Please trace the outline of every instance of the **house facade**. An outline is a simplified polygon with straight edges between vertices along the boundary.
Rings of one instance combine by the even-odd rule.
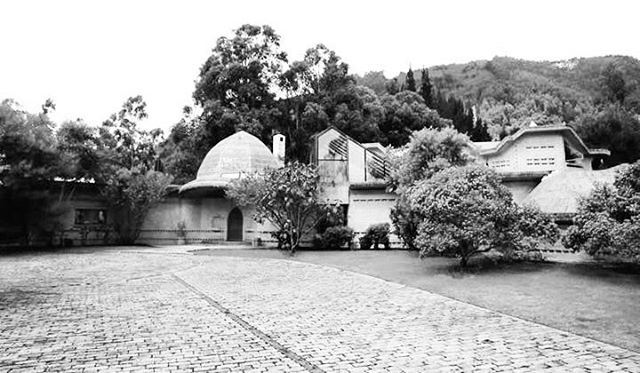
[[[224,194],[229,182],[244,175],[284,165],[286,139],[281,134],[273,137],[273,151],[252,134],[241,131],[221,141],[210,150],[203,160],[195,179],[182,186],[173,185],[169,188],[166,199],[149,212],[142,227],[139,242],[148,244],[213,243],[275,244],[271,234],[274,228],[270,223],[258,224],[252,219],[254,212],[252,208],[238,206]],[[536,205],[543,211],[552,214],[558,222],[568,222],[576,211],[578,197],[588,195],[595,183],[612,183],[618,169],[598,170],[603,158],[609,155],[608,150],[588,148],[569,126],[550,126],[540,127],[532,125],[500,141],[471,143],[471,147],[478,161],[496,170],[505,186],[511,191],[517,203]],[[311,137],[311,162],[317,166],[321,181],[322,198],[342,206],[348,226],[361,236],[371,224],[391,223],[390,214],[398,196],[387,188],[388,165],[386,161],[386,150],[380,143],[361,143],[335,128],[331,127]],[[116,237],[109,227],[112,223],[106,204],[95,184],[74,185],[75,190],[71,209],[59,217],[64,239],[75,245],[112,244]],[[391,247],[402,247],[402,242],[392,234]],[[60,184],[57,188],[71,187]]]

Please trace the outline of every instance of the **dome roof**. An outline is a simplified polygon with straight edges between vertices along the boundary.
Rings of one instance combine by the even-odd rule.
[[[196,179],[186,184],[179,189],[181,193],[189,190],[201,188],[221,188],[227,185],[230,181],[239,177],[244,173],[249,174],[262,171],[268,168],[276,168],[279,166],[275,156],[269,150],[265,144],[256,137],[244,131],[240,131],[224,139],[217,144],[207,153],[198,170]]]

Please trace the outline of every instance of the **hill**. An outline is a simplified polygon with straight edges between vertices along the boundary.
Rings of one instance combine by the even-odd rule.
[[[452,95],[462,99],[468,105],[475,105],[481,118],[488,124],[493,137],[500,137],[501,133],[511,133],[521,126],[533,120],[540,124],[560,123],[575,124],[585,115],[592,115],[599,111],[602,106],[611,103],[618,103],[636,114],[640,113],[640,61],[632,57],[624,56],[605,56],[588,58],[574,58],[562,61],[531,61],[505,57],[496,57],[489,61],[475,61],[464,64],[455,64],[434,66],[429,69],[430,78],[436,89],[444,96]],[[400,74],[397,78],[399,85],[403,84],[407,74]],[[421,80],[421,71],[414,71],[416,82]]]

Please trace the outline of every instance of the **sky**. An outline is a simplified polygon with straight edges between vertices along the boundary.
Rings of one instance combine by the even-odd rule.
[[[192,95],[200,67],[206,60],[219,37],[232,35],[233,30],[244,24],[271,25],[281,37],[281,46],[291,61],[302,59],[306,49],[322,42],[349,64],[351,73],[363,74],[368,71],[383,71],[389,78],[412,67],[416,69],[437,65],[490,59],[498,55],[534,60],[555,60],[616,54],[640,58],[640,4],[637,0],[577,1],[562,0],[508,1],[489,0],[391,1],[354,1],[342,0],[304,1],[206,1],[192,0],[170,1],[140,1],[2,0],[0,4],[0,99],[13,98],[27,110],[36,112],[48,97],[57,105],[51,119],[57,122],[82,118],[88,123],[98,125],[119,109],[128,97],[140,94],[146,100],[149,117],[141,125],[146,128],[163,128],[166,132],[181,118],[183,105],[193,105]]]

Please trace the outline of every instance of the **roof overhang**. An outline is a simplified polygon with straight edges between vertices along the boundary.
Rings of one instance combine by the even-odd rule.
[[[475,146],[480,156],[490,156],[498,154],[507,149],[521,137],[526,135],[540,133],[563,133],[565,140],[569,141],[576,149],[589,156],[610,156],[610,151],[606,149],[590,149],[582,140],[572,128],[567,126],[561,125],[563,126],[551,126],[529,127],[523,128],[514,134],[503,139],[493,148],[483,148],[485,145],[483,142],[483,146]]]

